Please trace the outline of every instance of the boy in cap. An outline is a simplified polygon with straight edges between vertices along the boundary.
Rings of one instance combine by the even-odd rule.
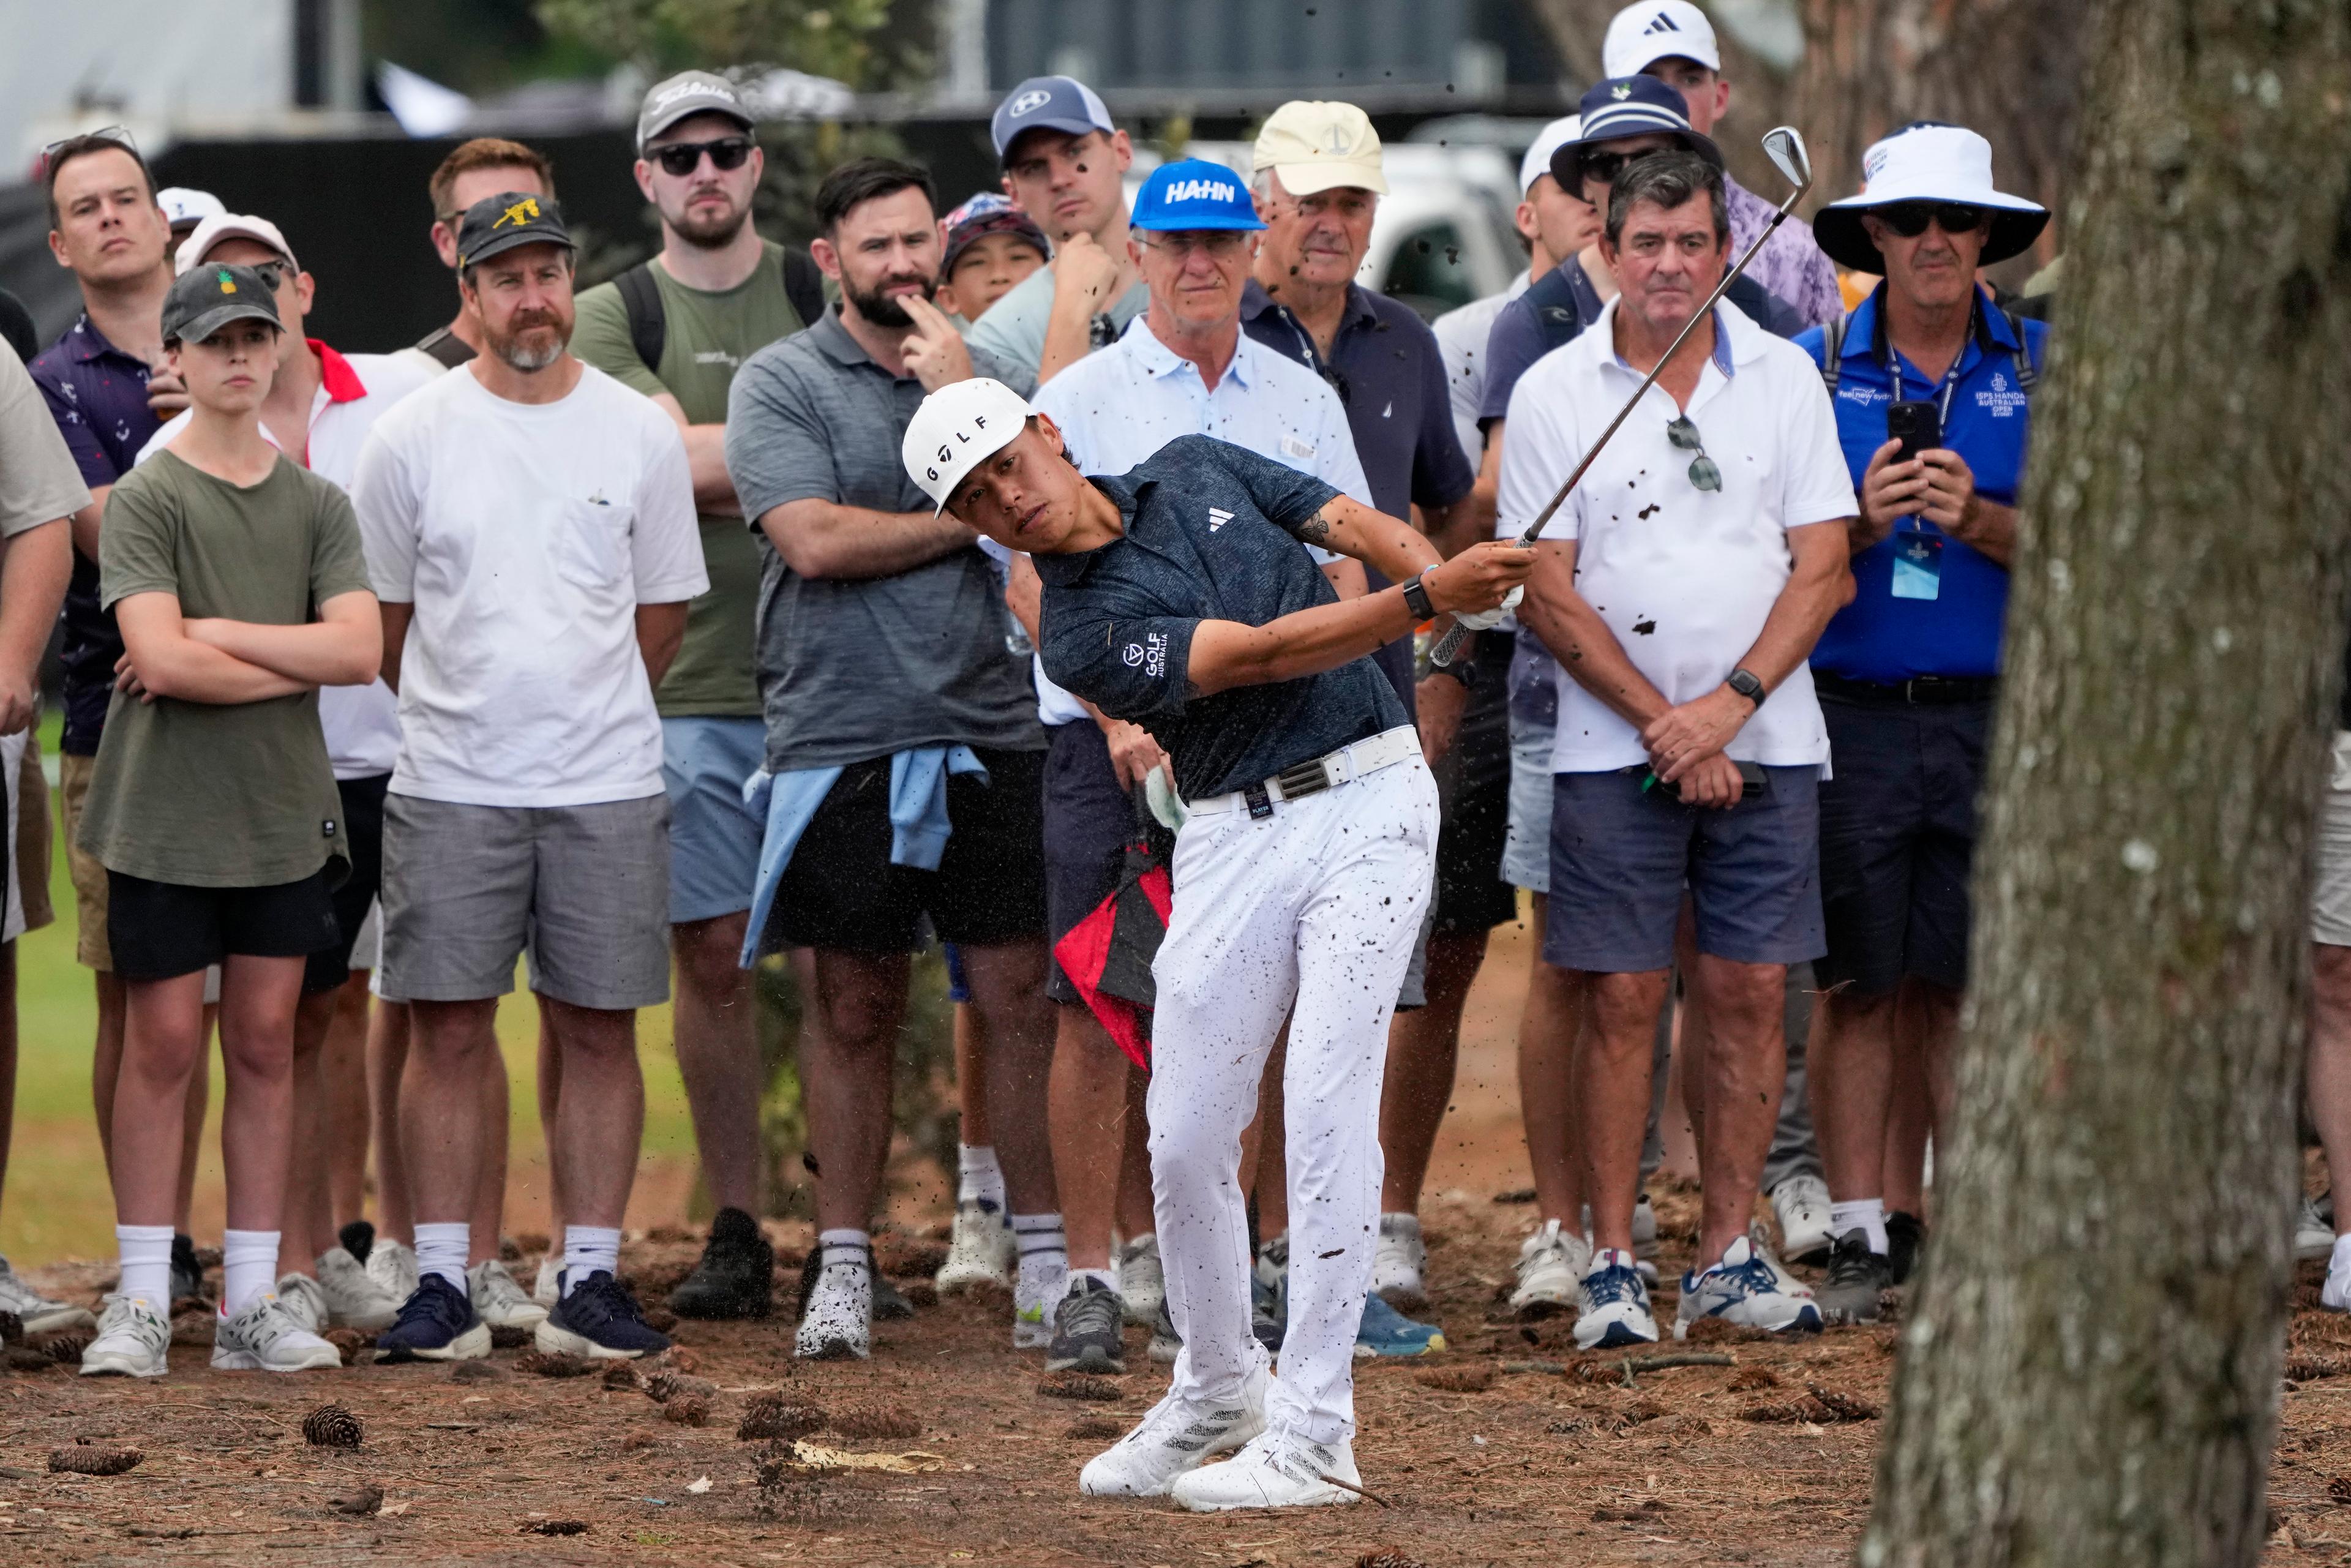
[[[939,285],[935,298],[940,308],[967,324],[977,320],[1001,298],[1051,259],[1051,245],[1035,220],[1003,195],[984,192],[973,195],[942,220],[945,242]]]
[[[1198,1511],[1353,1501],[1352,1364],[1377,1204],[1376,1109],[1386,1024],[1429,897],[1437,832],[1437,793],[1401,704],[1367,655],[1436,611],[1490,612],[1526,574],[1525,554],[1491,541],[1447,564],[1410,527],[1339,496],[1330,484],[1208,436],[1181,436],[1123,477],[1084,479],[1068,460],[1056,426],[1000,384],[981,379],[946,386],[925,400],[904,442],[906,472],[948,514],[1010,549],[1030,552],[1043,579],[1040,653],[1048,673],[1113,716],[1144,724],[1167,750],[1187,812],[1174,854],[1176,901],[1158,962],[1150,1120],[1156,1216],[1171,1316],[1183,1341],[1170,1393],[1118,1444],[1086,1466],[1080,1485],[1088,1495],[1163,1495]],[[1238,1135],[1256,1113],[1259,1080],[1286,1014],[1297,1247],[1280,1380],[1251,1331],[1246,1221],[1238,1180]],[[1320,543],[1406,580],[1395,589],[1343,601],[1300,543]],[[1236,1458],[1203,1470],[1201,1460],[1238,1448]]]
[[[183,1135],[179,1111],[203,1040],[204,969],[222,964],[223,1137],[230,1177],[222,1296],[212,1364],[220,1368],[286,1372],[340,1365],[339,1352],[297,1322],[273,1291],[289,1151],[293,1021],[308,957],[337,939],[331,890],[348,871],[349,843],[318,713],[317,687],[372,681],[380,665],[380,628],[350,503],[340,488],[285,459],[260,431],[260,410],[275,372],[280,326],[267,282],[252,268],[213,264],[182,274],[166,297],[162,325],[168,357],[189,388],[193,413],[184,433],[113,487],[101,536],[101,601],[115,611],[127,650],[78,829],[81,843],[109,872],[109,942],[127,994],[124,1062],[114,1102],[113,1172],[121,1269],[82,1373],[157,1377],[166,1371],[172,1194]]]

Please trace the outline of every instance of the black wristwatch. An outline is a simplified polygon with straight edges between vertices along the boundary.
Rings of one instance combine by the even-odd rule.
[[[1413,578],[1404,580],[1401,585],[1404,599],[1409,611],[1416,621],[1434,619],[1436,612],[1422,580],[1422,574],[1416,574]]]
[[[1736,694],[1747,699],[1759,709],[1767,695],[1763,684],[1759,677],[1742,667],[1734,669],[1725,680],[1725,685]]]
[[[1464,656],[1455,658],[1450,664],[1436,666],[1431,670],[1430,674],[1449,675],[1459,683],[1466,690],[1474,691],[1478,685],[1479,675],[1479,666],[1474,659]]]

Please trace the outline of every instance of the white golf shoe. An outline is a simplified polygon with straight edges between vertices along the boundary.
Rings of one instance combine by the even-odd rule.
[[[1361,1485],[1350,1442],[1320,1445],[1295,1434],[1270,1432],[1260,1434],[1227,1462],[1190,1470],[1171,1485],[1170,1495],[1180,1507],[1196,1511],[1336,1505],[1359,1501],[1359,1494],[1334,1482]]]
[[[1238,1398],[1226,1402],[1196,1403],[1169,1392],[1122,1439],[1087,1463],[1080,1478],[1081,1493],[1092,1496],[1156,1496],[1167,1493],[1173,1484],[1211,1457],[1233,1451],[1256,1438],[1264,1429],[1264,1407],[1269,1375],[1261,1368],[1251,1375]]]

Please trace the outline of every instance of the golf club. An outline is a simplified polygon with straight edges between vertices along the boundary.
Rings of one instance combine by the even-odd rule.
[[[1813,174],[1808,152],[1799,131],[1782,125],[1769,131],[1761,142],[1768,157],[1794,187],[1762,231],[1710,294],[1547,505],[1514,540],[1520,549],[1530,549],[1615,433],[1639,404],[1697,325],[1708,318],[1715,306],[1813,186]],[[1430,655],[1433,666],[1448,666],[1470,630],[1454,620],[1438,637]]]

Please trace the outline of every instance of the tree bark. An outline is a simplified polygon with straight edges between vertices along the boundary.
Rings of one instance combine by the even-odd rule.
[[[2351,391],[2351,24],[2335,0],[2110,0],[2097,8],[2071,257],[2036,422],[1975,892],[1979,908],[1953,1125],[1941,1156],[1932,1253],[1906,1329],[1863,1563],[1873,1568],[2252,1564],[2262,1548],[2298,1167],[2294,1123],[2307,980],[2307,850],[2344,647],[2345,555],[2351,484],[2335,418]]]

